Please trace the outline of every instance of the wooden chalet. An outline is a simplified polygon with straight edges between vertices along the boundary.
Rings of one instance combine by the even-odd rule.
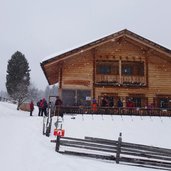
[[[126,107],[127,100],[131,100],[134,104],[134,107],[143,108],[150,106],[157,108],[171,108],[171,50],[138,35],[126,29],[123,30],[69,51],[58,55],[53,56],[49,59],[43,61],[41,64],[43,71],[48,81],[49,85],[59,82],[59,95],[62,99],[65,106],[85,106],[90,105],[92,99],[96,99],[100,107],[103,97],[105,96],[109,103],[109,107],[117,107],[117,103],[118,99],[121,99],[123,103],[123,107]]]

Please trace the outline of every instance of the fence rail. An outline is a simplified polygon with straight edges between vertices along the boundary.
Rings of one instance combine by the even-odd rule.
[[[96,111],[94,111],[90,108],[92,107],[75,106],[71,106],[67,107],[61,107],[60,112],[64,114],[93,114],[100,115],[98,114],[115,115],[128,115],[145,116],[171,116],[171,108],[164,108],[166,109],[160,108],[154,108],[150,109],[144,108],[139,108],[135,107],[131,108],[125,107],[121,108],[115,107],[98,107]],[[53,111],[52,114],[54,114]]]
[[[51,142],[56,143],[56,151],[63,154],[74,155],[79,156],[88,157],[107,160],[114,161],[119,164],[123,164],[144,167],[158,169],[169,170],[171,171],[171,149],[157,147],[139,144],[124,142],[122,142],[122,138],[120,133],[118,140],[111,140],[99,138],[89,137],[85,137],[84,139],[67,137],[62,137],[58,136],[56,140],[51,140]]]

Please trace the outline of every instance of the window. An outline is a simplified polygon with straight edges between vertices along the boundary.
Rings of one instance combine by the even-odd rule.
[[[119,73],[119,66],[118,62],[114,61],[110,62],[97,62],[96,67],[96,73],[99,74],[103,74],[110,75],[110,74],[114,75],[118,75]]]
[[[92,101],[87,100],[86,97],[91,97],[91,91],[89,90],[71,90],[63,89],[62,91],[62,95],[63,105],[66,106],[81,106],[79,105],[89,106],[91,102]]]
[[[144,63],[142,62],[136,62],[134,65],[134,75],[143,76],[144,76]]]
[[[91,102],[90,100],[86,100],[87,97],[91,97],[91,91],[89,90],[77,90],[77,105],[80,106],[81,105],[86,106],[90,106]]]
[[[101,74],[111,74],[111,66],[109,65],[99,65],[97,71],[98,69],[98,73]]]
[[[148,100],[146,96],[145,98],[145,94],[130,94],[128,95],[130,96],[126,97],[126,101],[127,103],[131,102],[133,105],[133,107],[145,107],[147,103]]]
[[[132,75],[133,71],[133,70],[132,66],[128,65],[123,65],[122,70],[122,75]]]
[[[169,106],[169,98],[159,98],[159,107],[162,108],[168,108]]]
[[[75,98],[76,94],[75,90],[62,90],[62,95],[63,105],[66,106],[74,106],[76,103],[76,99]]]
[[[144,63],[142,62],[122,62],[122,75],[123,75],[132,76],[130,75],[137,76],[144,76]]]

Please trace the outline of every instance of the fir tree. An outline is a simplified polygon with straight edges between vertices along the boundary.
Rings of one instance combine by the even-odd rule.
[[[21,52],[17,51],[17,52],[13,54],[11,58],[8,62],[7,71],[6,82],[6,86],[8,94],[15,100],[18,101],[18,105],[17,109],[19,110],[20,105],[25,101],[28,95],[28,88],[30,84],[30,73],[29,65],[26,58],[25,57]]]

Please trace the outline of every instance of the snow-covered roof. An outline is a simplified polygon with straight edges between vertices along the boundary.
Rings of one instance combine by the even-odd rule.
[[[60,51],[47,56],[46,57],[42,59],[41,63],[50,59],[56,57],[69,51],[71,51],[81,46],[84,46],[82,45],[78,45],[80,46],[76,46],[71,48],[60,50]]]
[[[52,74],[53,75],[57,75],[58,73],[52,69],[49,69],[53,67],[54,69],[56,66],[58,62],[59,65],[59,62],[67,59],[73,56],[92,49],[97,47],[108,42],[112,41],[116,41],[123,37],[131,40],[141,45],[160,53],[164,55],[170,60],[171,60],[171,50],[168,49],[156,43],[151,41],[132,32],[126,29],[120,31],[102,38],[94,41],[92,41],[83,45],[80,45],[72,48],[66,49],[48,56],[43,59],[41,63],[41,66],[48,81],[50,85],[55,83],[58,82],[57,77],[53,78]]]
[[[99,37],[97,41],[97,39],[90,40],[92,41],[85,42],[76,46],[61,50],[60,51],[47,56],[46,57],[42,59],[41,63],[43,63],[43,62],[58,56],[74,50],[85,46],[86,45],[100,42],[107,38],[112,36],[115,37],[115,35],[119,35],[124,33],[125,34],[133,36],[138,39],[145,42],[146,43],[147,43],[152,46],[154,46],[168,53],[171,53],[171,50],[164,47],[147,39],[144,38],[126,29],[122,30],[113,34],[106,36],[107,35],[101,36],[103,37],[99,39]]]
[[[56,57],[60,55],[68,52],[78,48],[83,47],[83,46],[91,43],[96,41],[98,41],[96,40],[100,38],[96,38],[94,39],[93,39],[89,41],[79,44],[69,48],[63,49],[59,51],[54,53],[47,56],[42,59],[41,63],[50,59]],[[104,37],[106,37],[106,35],[102,35],[104,36],[101,36],[101,38]]]

